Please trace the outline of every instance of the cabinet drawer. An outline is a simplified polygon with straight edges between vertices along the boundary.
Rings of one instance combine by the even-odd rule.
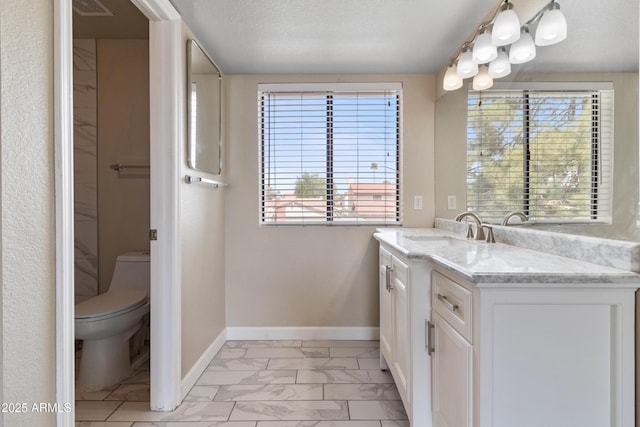
[[[470,342],[472,342],[472,294],[469,290],[447,277],[435,271],[432,274],[432,307],[438,313],[459,333]]]

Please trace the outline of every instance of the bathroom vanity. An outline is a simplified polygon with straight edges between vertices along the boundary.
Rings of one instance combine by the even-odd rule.
[[[635,290],[640,287],[640,276],[629,271],[503,244],[468,240],[442,229],[387,229],[374,234],[380,245],[380,267],[379,274],[381,367],[391,371],[413,427],[564,427],[568,426],[597,427],[609,426],[632,427],[635,422]]]

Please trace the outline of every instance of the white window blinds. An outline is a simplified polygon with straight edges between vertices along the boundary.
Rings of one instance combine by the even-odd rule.
[[[288,85],[259,86],[258,101],[260,132],[260,216],[262,224],[397,224],[400,220],[400,191],[399,172],[401,87],[395,87],[368,85],[360,89],[317,87],[299,89]]]
[[[533,222],[611,222],[613,136],[613,90],[574,90],[570,91],[520,90],[490,91],[470,91],[468,96],[467,149],[467,208],[479,214],[485,221],[500,222],[504,215],[512,211],[523,211]]]

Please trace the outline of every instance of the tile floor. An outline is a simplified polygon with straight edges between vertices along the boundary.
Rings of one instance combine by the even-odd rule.
[[[109,390],[76,395],[76,427],[410,427],[405,412],[390,374],[379,369],[379,343],[375,341],[228,341],[218,353],[179,407],[174,412],[150,412],[149,407],[149,369],[141,369],[123,383]]]

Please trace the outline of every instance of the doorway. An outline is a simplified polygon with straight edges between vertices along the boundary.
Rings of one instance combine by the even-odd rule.
[[[179,146],[182,136],[179,112],[183,109],[183,101],[177,88],[182,82],[181,18],[168,0],[130,0],[149,20],[150,166],[150,228],[158,230],[159,239],[150,243],[151,261],[151,388],[150,403],[153,410],[170,411],[180,403],[180,289],[177,243],[179,239],[178,214]],[[74,402],[74,242],[73,139],[73,68],[73,39],[72,0],[54,1],[54,89],[55,115],[56,259],[56,396],[58,402]],[[73,413],[57,413],[57,425],[62,426],[73,426]]]

